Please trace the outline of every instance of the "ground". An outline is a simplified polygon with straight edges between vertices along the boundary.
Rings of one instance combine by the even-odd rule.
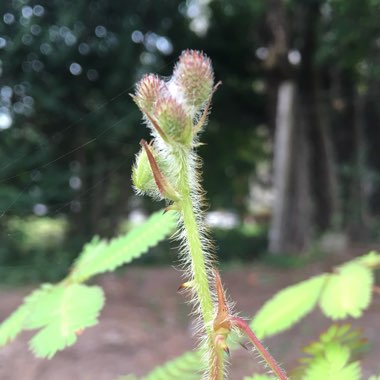
[[[192,337],[192,326],[188,316],[189,308],[185,301],[185,295],[175,292],[181,280],[181,273],[173,268],[142,268],[130,267],[121,275],[107,274],[96,281],[104,288],[107,300],[98,325],[85,331],[79,338],[75,345],[59,353],[51,360],[35,359],[27,348],[27,341],[31,334],[25,332],[11,344],[0,350],[0,380],[115,380],[119,375],[133,373],[137,375],[144,375],[159,364],[191,349],[195,343]],[[314,263],[301,268],[281,269],[253,264],[235,268],[231,267],[222,271],[222,277],[230,296],[236,303],[236,309],[240,311],[242,316],[249,317],[272,295],[281,288],[327,270],[325,263]],[[287,368],[292,368],[297,364],[296,359],[301,353],[301,347],[317,337],[330,323],[317,309],[288,332],[266,340],[265,343],[276,358]],[[362,358],[363,380],[367,380],[370,374],[380,374],[380,317],[380,296],[375,296],[373,303],[359,321],[349,320],[355,325],[362,326],[365,335],[371,343],[370,351]],[[252,353],[239,349],[231,353],[230,380],[241,380],[244,376],[263,371],[262,367]],[[4,319],[21,301],[31,288],[0,291],[0,320]]]

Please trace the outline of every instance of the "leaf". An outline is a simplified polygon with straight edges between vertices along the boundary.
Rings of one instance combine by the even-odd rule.
[[[325,358],[327,350],[332,350],[331,347],[343,347],[343,352],[349,352],[349,356],[356,356],[361,353],[366,345],[366,340],[362,338],[361,330],[352,328],[349,324],[340,325],[334,324],[326,331],[321,334],[319,340],[311,343],[303,349],[305,353],[310,356],[303,357],[299,359],[300,365],[292,371],[292,377],[294,380],[304,378],[305,374],[313,364],[314,362]]]
[[[334,320],[341,319],[351,316],[358,319],[362,314],[363,310],[367,308],[371,301],[373,281],[373,274],[371,270],[358,263],[350,262],[338,268],[338,273],[330,275],[323,290],[320,301],[320,306],[324,314]]]
[[[259,338],[272,335],[287,329],[297,322],[313,309],[317,302],[326,279],[326,275],[320,275],[291,286],[284,289],[279,292],[272,298],[266,302],[256,315],[251,323],[251,327]]]
[[[126,235],[113,239],[108,242],[103,240],[95,239],[85,246],[84,250],[75,263],[71,274],[69,279],[74,282],[82,282],[93,276],[103,272],[110,271],[139,257],[149,249],[163,239],[173,231],[176,225],[176,213],[172,212],[164,213],[160,211],[155,213],[142,225],[133,229]]]
[[[24,323],[27,317],[32,311],[34,306],[38,301],[41,297],[50,291],[52,287],[50,284],[43,284],[40,288],[35,290],[31,294],[24,298],[23,304],[16,309],[0,326],[0,347],[10,342],[22,331],[24,327]]]
[[[67,286],[61,285],[55,286],[51,291],[40,297],[35,305],[33,312],[25,322],[25,328],[31,329],[40,328],[42,329],[31,339],[30,344],[31,349],[37,357],[51,358],[57,351],[62,349],[75,343],[77,336],[83,329],[97,324],[97,319],[100,311],[104,303],[104,297],[102,289],[96,286],[89,286],[78,284],[71,284]]]
[[[307,371],[303,380],[359,380],[360,378],[360,367],[358,362],[350,363],[349,365],[350,352],[348,348],[337,344],[331,344],[326,347],[325,355],[313,361]]]
[[[379,253],[375,251],[372,251],[367,254],[360,257],[353,261],[354,262],[359,263],[371,269],[373,269],[379,267],[380,267],[380,255]]]
[[[266,375],[262,375],[256,374],[250,377],[244,377],[244,379],[242,380],[272,380],[276,378]]]
[[[177,379],[186,380],[200,380],[201,376],[200,372],[202,369],[202,356],[200,351],[193,352],[188,352],[178,357],[173,360],[167,362],[163,365],[156,368],[151,372],[147,375],[140,379],[142,380],[179,380]]]

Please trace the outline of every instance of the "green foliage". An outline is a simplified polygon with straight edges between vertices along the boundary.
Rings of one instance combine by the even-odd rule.
[[[256,374],[251,377],[244,377],[244,379],[242,380],[273,380],[274,378],[268,375],[260,375]]]
[[[335,320],[345,318],[349,316],[356,318],[360,317],[364,309],[366,309],[370,303],[372,294],[373,276],[371,270],[360,264],[350,262],[337,269],[337,273],[331,274],[327,280],[326,285],[320,299],[320,306],[325,315]]]
[[[312,373],[324,370],[328,367],[326,363],[336,356],[335,364],[339,365],[339,357],[346,365],[348,358],[345,362],[342,358],[346,358],[347,354],[351,357],[357,357],[366,347],[366,341],[362,336],[361,331],[356,329],[352,329],[349,324],[341,325],[337,325],[333,324],[328,330],[321,334],[320,339],[317,341],[312,343],[304,348],[304,351],[308,356],[299,359],[300,365],[294,370],[292,378],[297,379],[304,379],[309,370]],[[356,367],[356,364],[351,367]],[[343,370],[346,371],[352,371],[350,370]]]
[[[0,347],[12,341],[22,330],[39,329],[30,342],[30,347],[36,356],[50,358],[58,351],[75,343],[77,336],[86,328],[97,324],[99,315],[104,303],[103,291],[100,287],[83,285],[82,282],[99,273],[113,269],[142,255],[151,247],[167,236],[174,229],[175,219],[172,213],[165,213],[161,211],[154,214],[142,225],[134,229],[127,235],[114,239],[109,242],[95,240],[86,247],[74,266],[72,271],[66,279],[56,285],[45,284],[25,298],[24,303],[0,325]]]
[[[264,305],[256,315],[251,324],[253,329],[258,337],[262,338],[266,336],[272,335],[288,328],[297,322],[313,309],[317,302],[323,287],[326,280],[326,275],[320,275],[284,289],[278,293]]]
[[[6,344],[10,342],[23,330],[25,321],[30,314],[34,307],[37,302],[47,293],[52,289],[52,285],[48,284],[44,284],[38,289],[34,291],[24,299],[24,303],[11,314],[0,326],[0,346],[4,346]]]
[[[358,362],[349,363],[350,356],[350,352],[348,348],[337,344],[331,344],[326,346],[326,348],[322,355],[314,360],[306,372],[304,380],[319,380],[323,379],[338,380],[360,380],[360,367]]]
[[[314,308],[318,302],[324,314],[333,320],[346,318],[350,316],[356,318],[360,317],[365,309],[369,306],[372,296],[372,289],[374,278],[372,270],[378,266],[380,261],[380,255],[374,251],[368,254],[337,267],[333,273],[326,273],[286,288],[282,290],[264,304],[251,322],[252,329],[261,337],[273,335],[289,328],[297,322]]]
[[[104,297],[102,289],[96,286],[91,287],[80,284],[72,284],[67,286],[63,285],[58,285],[39,299],[25,323],[25,329],[31,329],[42,328],[30,341],[30,347],[36,356],[50,358],[58,351],[75,343],[79,334],[86,328],[97,324],[99,313],[103,306],[104,302]]]
[[[17,309],[8,319],[4,321],[0,327],[0,345],[4,345],[14,339],[22,330],[37,329],[42,329],[30,340],[30,347],[37,357],[44,357],[51,358],[57,351],[62,349],[75,343],[78,333],[83,329],[92,326],[96,324],[98,315],[104,303],[104,297],[101,288],[94,286],[90,287],[85,285],[77,284],[63,285],[65,284],[54,285],[46,284],[26,298],[24,304]]]
[[[194,352],[188,352],[178,357],[173,360],[167,362],[163,365],[156,368],[151,372],[139,380],[175,380],[179,379],[184,380],[199,380],[201,377],[201,355],[200,351],[196,351]]]
[[[162,365],[155,368],[148,374],[139,379],[140,380],[175,380],[179,379],[184,380],[201,380],[201,370],[200,366],[202,355],[200,351],[189,351],[174,359],[167,362]],[[133,375],[121,376],[118,380],[137,380],[137,378]]]
[[[356,262],[365,266],[369,268],[375,269],[380,267],[380,254],[375,251],[372,251],[367,254],[360,257],[356,260],[353,262]]]
[[[118,267],[131,261],[139,257],[149,249],[163,239],[174,230],[176,223],[175,213],[171,212],[164,213],[160,211],[153,214],[147,222],[131,231],[127,235],[113,239],[108,242],[96,238],[86,245],[76,262],[70,275],[71,280],[77,282],[85,281],[89,278],[100,273],[114,270]]]

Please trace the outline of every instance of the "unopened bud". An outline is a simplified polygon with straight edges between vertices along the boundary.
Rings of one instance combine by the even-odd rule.
[[[136,94],[132,96],[134,100],[139,107],[143,112],[147,112],[151,113],[154,107],[157,100],[162,96],[168,93],[165,82],[156,75],[152,74],[148,74],[141,79],[138,83],[136,87]]]
[[[147,155],[145,150],[142,148],[136,156],[136,160],[134,165],[132,169],[132,181],[134,186],[136,190],[145,193],[150,193],[157,189]]]
[[[183,94],[186,105],[193,109],[194,113],[196,113],[202,109],[212,94],[214,79],[213,71],[210,59],[202,53],[198,51],[186,50],[181,55],[173,73],[173,78],[175,83]]]
[[[191,117],[187,116],[183,108],[174,98],[170,97],[160,99],[157,103],[156,108],[154,112],[158,125],[169,138],[176,142],[187,144],[191,143],[192,126],[192,122]]]

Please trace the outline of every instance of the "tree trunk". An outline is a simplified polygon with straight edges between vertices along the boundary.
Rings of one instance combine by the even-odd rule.
[[[279,86],[274,150],[274,203],[272,213],[272,220],[269,238],[269,250],[274,253],[297,251],[303,250],[307,245],[309,239],[310,219],[310,214],[308,160],[308,149],[306,127],[303,121],[301,109],[297,109],[296,87],[294,82],[286,81]]]

